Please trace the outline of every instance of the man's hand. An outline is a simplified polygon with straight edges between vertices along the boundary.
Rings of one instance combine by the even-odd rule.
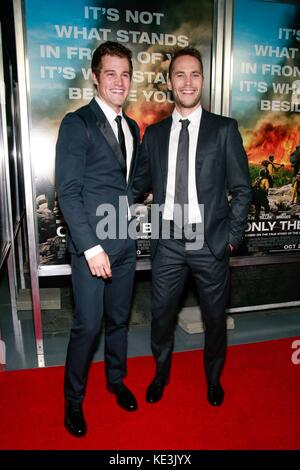
[[[88,265],[92,275],[94,276],[101,277],[104,279],[107,279],[112,277],[112,275],[109,258],[107,254],[104,251],[88,260],[87,261]]]

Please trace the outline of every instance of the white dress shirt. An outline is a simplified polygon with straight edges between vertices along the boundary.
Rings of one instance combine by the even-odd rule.
[[[127,122],[122,113],[122,108],[118,114],[122,116],[121,124],[125,139],[126,151],[127,178],[127,182],[128,181],[133,151],[133,137],[130,130]],[[118,141],[118,126],[116,120],[117,113],[100,98],[96,95],[95,99],[98,104],[105,115],[105,116],[112,128],[112,129]],[[104,251],[100,244],[85,251],[84,253],[86,260],[88,260]],[[128,208],[128,216],[130,220],[130,212]]]
[[[198,201],[196,183],[196,173],[195,169],[196,161],[196,153],[199,130],[202,113],[202,107],[200,106],[188,116],[182,117],[175,108],[172,115],[173,121],[170,134],[168,158],[168,171],[165,206],[163,214],[163,218],[167,220],[173,220],[174,216],[174,200],[175,192],[176,170],[178,144],[180,131],[182,126],[180,120],[187,119],[191,122],[188,127],[189,137],[189,150],[188,183],[188,223],[201,223],[202,219]]]

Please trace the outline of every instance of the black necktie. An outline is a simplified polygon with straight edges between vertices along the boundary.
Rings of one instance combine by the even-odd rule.
[[[117,115],[115,119],[116,123],[117,121],[118,131],[118,139],[122,154],[123,154],[124,162],[125,166],[124,171],[125,179],[127,175],[126,158],[127,156],[126,151],[125,138],[122,127],[121,123],[122,117],[121,115]]]
[[[179,136],[177,156],[176,171],[175,190],[174,199],[174,203],[180,206],[183,214],[184,206],[188,204],[188,172],[189,150],[189,134],[188,127],[190,123],[189,119],[180,120],[182,125],[181,130]],[[179,221],[175,215],[175,220],[178,225]],[[183,223],[183,219],[181,219],[181,223]]]

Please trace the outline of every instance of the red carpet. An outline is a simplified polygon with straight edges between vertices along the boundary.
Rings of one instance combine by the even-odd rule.
[[[225,401],[221,408],[213,408],[206,401],[202,351],[175,353],[171,381],[165,391],[164,399],[155,405],[147,404],[144,399],[145,389],[153,374],[154,366],[152,357],[129,359],[127,383],[136,394],[139,402],[139,412],[131,414],[120,409],[115,403],[114,397],[105,390],[103,363],[93,364],[90,374],[87,394],[84,407],[88,425],[88,435],[80,440],[68,435],[63,426],[63,367],[57,367],[0,373],[0,449],[105,449],[109,450],[124,449],[182,449],[300,449],[300,365],[293,365],[291,359],[293,338],[275,341],[230,347],[222,381],[225,391]]]

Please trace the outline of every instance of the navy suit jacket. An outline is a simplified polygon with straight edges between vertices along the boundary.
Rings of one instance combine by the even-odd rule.
[[[69,231],[68,238],[68,248],[71,253],[81,254],[86,250],[98,244],[110,255],[118,252],[125,240],[107,238],[99,239],[96,233],[96,227],[101,218],[95,214],[100,204],[109,204],[114,207],[118,220],[119,210],[119,196],[127,196],[129,204],[133,204],[132,184],[136,163],[136,158],[140,142],[139,129],[135,121],[124,115],[133,136],[134,148],[131,162],[129,178],[127,184],[123,173],[124,161],[119,144],[109,123],[97,102],[93,99],[89,104],[72,113],[67,114],[62,121],[56,147],[56,186],[59,204]]]
[[[202,109],[202,114],[196,150],[196,182],[198,203],[204,205],[204,229],[205,239],[213,254],[219,259],[223,259],[229,243],[236,247],[240,244],[246,225],[248,211],[252,196],[247,158],[237,126],[237,122],[233,119],[217,115]],[[152,187],[154,204],[165,204],[168,168],[168,154],[170,133],[172,124],[172,115],[166,119],[148,127],[144,136],[140,158],[138,166],[139,170],[134,184],[136,191],[140,193]],[[157,240],[151,240],[152,257],[156,252]],[[228,192],[230,196],[230,204],[228,198]]]

